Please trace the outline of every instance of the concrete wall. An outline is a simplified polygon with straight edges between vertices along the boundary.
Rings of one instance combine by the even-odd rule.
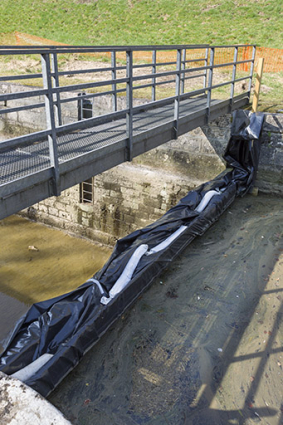
[[[175,140],[136,158],[132,163],[124,163],[93,178],[94,194],[93,204],[84,204],[80,203],[79,185],[64,191],[60,197],[53,197],[37,204],[25,211],[31,218],[96,240],[104,244],[113,245],[117,239],[156,220],[181,199],[190,190],[196,187],[202,182],[209,180],[222,171],[225,167],[206,137],[203,131],[199,128],[190,134],[179,138],[179,143]]]
[[[46,129],[46,119],[45,108],[43,107],[26,110],[22,111],[12,112],[0,115],[0,131],[10,135],[15,136],[28,133],[32,131],[36,131]],[[78,117],[78,106],[77,99],[73,101],[61,104],[62,124],[68,124],[77,121]],[[93,116],[98,116],[106,113],[112,110],[112,100],[111,96],[99,96],[94,99],[92,108]],[[33,97],[14,100],[10,100],[6,102],[0,102],[0,109],[4,109],[43,103],[44,104],[44,96],[35,96]],[[0,83],[0,93],[6,94],[10,93],[25,92],[37,90],[38,88],[18,84]],[[126,109],[126,99],[122,97],[117,97],[117,110]],[[64,99],[75,97],[79,94],[79,90],[67,93],[61,93],[59,98]],[[144,99],[134,99],[134,106],[147,103]]]

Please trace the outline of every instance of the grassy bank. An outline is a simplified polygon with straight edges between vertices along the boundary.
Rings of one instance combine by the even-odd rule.
[[[281,0],[240,0],[234,1],[220,0],[216,3],[208,0],[93,0],[0,0],[0,24],[1,32],[6,34],[16,31],[24,32],[68,44],[91,44],[95,45],[128,44],[182,44],[203,43],[218,44],[255,43],[260,46],[282,48],[282,33],[283,21]]]
[[[240,0],[235,1],[219,0],[216,4],[209,0],[107,0],[0,0],[0,44],[16,44],[15,31],[26,33],[63,43],[80,45],[151,44],[205,43],[216,44],[254,43],[261,47],[282,48],[282,38],[283,16],[281,9],[281,0],[252,0],[248,1]],[[283,73],[264,74],[260,99],[260,110],[274,112],[282,108],[283,88]],[[10,60],[8,66],[10,75],[28,72],[40,72],[40,63],[32,63],[12,64]],[[7,58],[0,58],[0,75],[7,75]],[[85,57],[76,57],[77,61],[85,61]],[[25,83],[33,85],[37,82],[32,80]],[[147,97],[148,93],[139,93],[139,96]],[[88,60],[96,62],[97,58],[87,58]]]

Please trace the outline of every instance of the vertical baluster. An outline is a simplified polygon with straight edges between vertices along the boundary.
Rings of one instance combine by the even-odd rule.
[[[156,79],[154,76],[152,79],[152,88],[151,92],[152,92],[151,100],[154,101],[156,100]],[[153,50],[152,53],[152,74],[156,74],[156,50]]]
[[[205,53],[204,66],[207,67],[208,64],[208,60],[209,48],[206,48]],[[207,72],[208,74],[207,68],[205,71],[205,72],[203,84],[203,88],[206,88],[207,82]]]
[[[210,56],[209,75],[208,79],[207,96],[207,103],[206,107],[207,111],[206,110],[207,119],[207,123],[209,120],[210,114],[211,96],[212,88],[211,90],[213,79],[213,71],[214,61],[215,49],[214,47],[210,47]]]
[[[113,51],[111,53],[111,61],[112,73],[111,71],[112,76],[112,80],[116,80],[116,53],[117,52]],[[112,95],[112,108],[113,112],[117,111],[117,93],[116,91],[117,87],[116,83],[113,83],[112,86],[112,91],[114,92]]]
[[[249,85],[248,92],[249,99],[250,99],[252,83],[253,74],[254,70],[255,59],[256,51],[256,46],[253,46],[252,59],[251,65],[250,68]]]
[[[235,47],[234,50],[234,59],[233,63],[232,78],[231,86],[230,97],[230,106],[232,112],[233,103],[234,91],[235,86],[236,70],[237,66],[238,52],[238,47]]]
[[[53,74],[52,77],[52,87],[59,87],[58,65],[57,54],[58,53],[52,53],[51,56],[51,65]],[[62,125],[61,102],[60,104],[60,93],[56,92],[56,102],[54,103],[55,109],[55,117],[57,125],[60,126]]]
[[[182,58],[181,67],[182,71],[185,71],[186,67],[186,51],[185,47],[182,51]],[[181,94],[184,94],[185,90],[185,72],[182,72],[181,77]]]
[[[181,54],[182,50],[178,48],[177,53],[176,68],[177,72],[176,75],[176,79],[175,86],[176,84],[175,95],[174,110],[175,130],[175,137],[177,140],[178,136],[178,129],[179,119],[180,99],[180,88],[181,68]]]
[[[126,130],[128,142],[127,143],[127,151],[126,160],[131,161],[133,153],[132,154],[133,146],[132,147],[133,141],[132,142],[133,133],[133,55],[131,50],[126,51],[127,59],[126,63],[127,77],[128,79],[126,89],[127,112],[126,117]]]
[[[45,104],[46,118],[47,128],[51,130],[51,135],[48,136],[49,150],[50,160],[50,164],[53,169],[53,187],[50,195],[54,195],[59,196],[60,192],[60,180],[59,169],[58,156],[56,134],[56,127],[54,111],[54,104],[53,99],[52,84],[50,62],[50,58],[48,53],[41,54],[42,66],[42,71],[44,88],[47,89],[47,94],[44,96],[45,100]]]

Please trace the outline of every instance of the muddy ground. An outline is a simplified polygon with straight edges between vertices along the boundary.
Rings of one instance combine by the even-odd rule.
[[[257,197],[248,196],[237,200],[212,228],[202,237],[195,240],[173,264],[105,335],[74,370],[49,397],[50,401],[63,412],[74,425],[134,425],[138,424],[165,425],[215,425],[238,424],[245,425],[257,423],[276,425],[283,424],[283,402],[282,398],[283,378],[283,328],[282,324],[283,270],[283,200],[262,195]]]

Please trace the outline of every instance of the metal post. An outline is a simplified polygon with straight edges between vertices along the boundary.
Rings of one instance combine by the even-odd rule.
[[[183,72],[184,70],[185,71],[186,67],[186,49],[183,49],[182,51],[182,55],[181,68]],[[181,94],[184,94],[185,88],[185,72],[181,73]]]
[[[47,129],[51,129],[51,135],[48,136],[50,161],[50,164],[53,169],[53,186],[52,195],[60,196],[60,181],[59,168],[57,147],[56,134],[56,129],[53,98],[52,87],[51,71],[50,64],[50,58],[48,53],[41,54],[42,66],[42,71],[44,88],[47,89],[47,94],[43,97],[45,97],[45,105],[46,117]]]
[[[204,65],[206,67],[207,67],[208,61],[209,48],[206,48],[205,54]],[[207,70],[205,70],[204,80],[203,84],[203,88],[206,88],[207,80]]]
[[[152,94],[151,98],[153,102],[154,101],[156,100],[156,79],[154,76],[152,79]],[[152,53],[152,74],[156,74],[156,50],[153,50]]]
[[[233,68],[232,73],[231,91],[230,92],[230,105],[232,111],[233,102],[234,90],[235,85],[236,71],[237,65],[238,51],[238,47],[235,47],[234,54]]]
[[[78,93],[78,121],[85,119],[92,118],[93,116],[93,102],[88,99],[84,97],[87,94],[84,92],[80,93]]]
[[[58,68],[57,54],[52,52],[51,57],[51,61],[52,71],[54,75],[52,77],[52,87],[59,87],[59,83]],[[60,102],[60,93],[56,93],[56,102],[54,103],[55,109],[55,115],[58,127],[59,126],[63,125],[62,124],[61,103]]]
[[[78,93],[78,121],[82,120],[83,118],[83,98],[81,97],[83,93]]]
[[[176,88],[175,93],[176,97],[174,106],[174,110],[175,130],[175,137],[177,140],[178,136],[178,129],[179,119],[180,99],[180,91],[181,71],[181,56],[182,50],[178,48],[177,52],[176,71],[177,69],[176,78]]]
[[[206,109],[207,109],[206,113],[207,117],[207,122],[209,121],[210,113],[211,95],[211,90],[213,79],[213,71],[214,61],[215,49],[214,47],[210,47],[210,57],[209,74],[207,92],[207,104]]]
[[[131,161],[132,159],[133,142],[132,138],[133,136],[133,57],[131,49],[130,51],[126,51],[127,62],[126,65],[127,76],[128,80],[126,88],[126,94],[127,108],[128,110],[126,116],[126,123],[127,145],[127,149],[126,160]]]
[[[249,99],[250,99],[252,83],[253,74],[254,70],[255,57],[256,53],[256,46],[253,46],[252,59],[250,70],[249,82],[249,86],[248,93]]]
[[[116,83],[113,83],[112,86],[112,91],[114,91],[114,93],[112,95],[112,108],[113,112],[117,111],[117,94],[116,89],[117,87]],[[111,57],[112,75],[112,80],[115,80],[116,78],[116,53],[117,52],[113,51],[111,53]]]

